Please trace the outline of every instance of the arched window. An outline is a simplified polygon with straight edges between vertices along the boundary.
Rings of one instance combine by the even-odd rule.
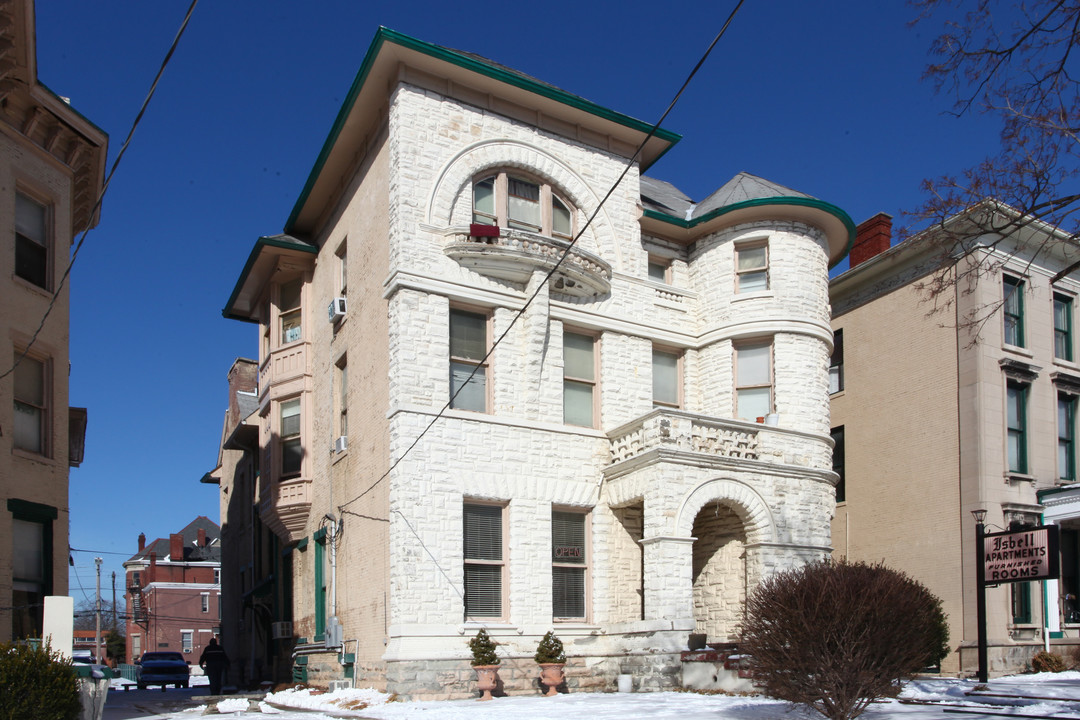
[[[475,182],[473,188],[473,223],[518,229],[571,240],[573,236],[574,214],[572,207],[555,192],[550,184],[503,172],[483,177]]]

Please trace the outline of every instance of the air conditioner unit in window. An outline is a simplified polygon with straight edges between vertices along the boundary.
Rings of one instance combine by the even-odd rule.
[[[347,448],[347,436],[339,436],[335,441],[333,447],[334,452],[340,453],[345,451]]]
[[[281,639],[290,639],[293,633],[292,628],[292,622],[288,621],[272,622],[272,638],[276,640]]]
[[[339,321],[345,316],[347,307],[347,302],[345,297],[337,297],[332,300],[328,308],[328,315],[330,322],[335,323]]]

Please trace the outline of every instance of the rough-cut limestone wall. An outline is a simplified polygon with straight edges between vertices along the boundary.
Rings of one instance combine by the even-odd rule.
[[[742,618],[745,595],[745,536],[741,519],[729,507],[716,503],[711,509],[708,505],[700,511],[694,523],[693,536],[698,538],[693,545],[694,605],[696,632],[706,634],[710,641],[727,641],[736,639],[736,627]]]

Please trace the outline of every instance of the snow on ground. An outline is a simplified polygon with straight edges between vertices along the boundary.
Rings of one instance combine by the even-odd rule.
[[[560,720],[624,720],[628,718],[677,718],[681,720],[820,720],[818,714],[764,697],[740,697],[673,692],[655,693],[570,693],[551,698],[538,696],[497,698],[487,703],[474,700],[411,702],[388,702],[388,695],[369,689],[341,690],[320,695],[304,688],[267,694],[264,699],[249,702],[247,698],[206,699],[206,703],[183,712],[154,717],[186,719],[212,713],[249,720],[275,714],[275,720],[326,720],[349,717],[382,720],[527,720],[544,717],[556,717]],[[898,699],[873,704],[861,717],[870,720],[946,720],[960,718],[983,718],[1017,713],[1056,720],[1080,720],[1080,672],[1015,676],[991,680],[987,689],[968,696],[977,687],[976,681],[932,677],[911,682]],[[918,704],[928,702],[950,702],[949,713],[941,706]],[[994,695],[1028,696],[1024,698],[1002,698]]]

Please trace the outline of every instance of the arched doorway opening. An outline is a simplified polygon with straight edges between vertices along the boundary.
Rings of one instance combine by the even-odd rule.
[[[737,638],[737,628],[743,617],[747,585],[746,552],[747,535],[743,521],[729,505],[717,500],[704,504],[695,517],[692,532],[694,539],[692,558],[693,605],[696,633],[706,635],[708,642],[734,642]]]

